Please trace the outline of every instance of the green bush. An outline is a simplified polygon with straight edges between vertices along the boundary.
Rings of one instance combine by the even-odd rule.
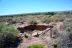
[[[51,20],[50,16],[45,16],[42,20],[43,23],[50,23],[51,21]]]
[[[28,48],[43,48],[45,47],[41,44],[32,44],[27,47]]]
[[[18,32],[14,27],[10,25],[0,24],[0,48],[5,48],[14,47],[18,45],[20,41],[18,37],[17,36]]]
[[[51,20],[54,22],[63,21],[65,20],[65,16],[55,15],[53,16],[51,16]]]
[[[57,13],[54,12],[49,12],[45,13],[45,15],[53,15]]]
[[[29,23],[30,25],[34,25],[37,24],[37,21],[35,20],[30,20]]]
[[[71,44],[72,42],[72,18],[70,17],[66,17],[66,19],[64,21],[64,29],[66,32],[68,36],[69,42],[67,43]]]

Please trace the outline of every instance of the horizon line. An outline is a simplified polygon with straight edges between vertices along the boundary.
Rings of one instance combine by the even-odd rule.
[[[72,10],[57,10],[55,11],[42,11],[30,12],[26,12],[18,13],[6,14],[0,14],[0,16],[12,15],[15,15],[26,14],[38,13],[49,12],[59,12],[68,11],[72,11]]]

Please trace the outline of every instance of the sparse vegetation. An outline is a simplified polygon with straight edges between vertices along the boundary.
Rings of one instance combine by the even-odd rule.
[[[43,23],[50,23],[52,21],[50,17],[52,16],[44,16],[42,20]]]
[[[66,48],[68,43],[71,43],[72,45],[72,12],[44,12],[42,13],[34,13],[30,14],[32,13],[27,14],[23,14],[11,15],[0,16],[0,48],[5,48],[6,47],[7,48],[12,46],[12,47],[17,45],[18,43],[19,45],[19,41],[20,41],[17,36],[18,36],[18,32],[19,33],[16,28],[17,27],[23,25],[34,25],[40,23],[40,24],[44,23],[47,24],[51,23],[55,23],[54,27],[55,26],[57,27],[52,29],[53,33],[53,34],[52,38],[53,37],[52,39],[56,40],[55,39],[59,42],[57,42],[57,45],[60,45],[60,47]],[[44,48],[44,46],[40,44],[32,44],[27,47],[29,48]],[[63,30],[59,30],[56,25],[59,21],[60,22],[64,23],[64,29]],[[52,43],[53,40],[49,40],[51,41],[47,43],[46,41],[47,45],[53,44],[53,42]],[[46,36],[45,34],[46,37],[45,38],[49,37],[49,35]],[[55,41],[54,44],[55,43],[56,43]],[[50,48],[50,46],[48,47]],[[6,24],[7,23],[9,24]],[[51,44],[48,44],[49,43]]]
[[[55,16],[51,16],[51,18],[53,22],[64,21],[65,17],[66,16],[60,15],[53,15]]]
[[[43,48],[45,47],[41,44],[31,44],[26,48]]]
[[[18,32],[14,27],[10,25],[0,24],[0,48],[5,48],[16,47],[19,43],[20,41],[18,37],[17,36]]]
[[[57,13],[54,12],[49,12],[45,13],[45,15],[53,15]]]
[[[37,24],[37,21],[35,19],[31,18],[30,18],[28,22],[28,24],[33,25]]]

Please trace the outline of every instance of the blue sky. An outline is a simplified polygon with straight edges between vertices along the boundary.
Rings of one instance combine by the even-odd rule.
[[[22,13],[26,13],[39,12],[52,11],[59,11],[68,10],[72,10],[72,0],[0,0],[0,15],[4,15],[13,14]]]

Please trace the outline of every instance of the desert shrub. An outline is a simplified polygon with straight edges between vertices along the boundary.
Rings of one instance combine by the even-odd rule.
[[[53,15],[57,13],[54,12],[49,12],[45,13],[45,15]]]
[[[72,43],[72,18],[66,17],[66,19],[64,21],[64,30],[66,30],[67,34],[68,38],[67,36],[68,40],[67,44],[71,45]],[[71,46],[71,48],[72,48],[72,47]]]
[[[17,20],[11,19],[7,19],[7,21],[9,24],[13,24],[17,23]]]
[[[32,44],[27,47],[28,48],[43,48],[45,47],[41,44]]]
[[[52,37],[54,38],[57,38],[59,34],[58,33],[58,29],[55,27],[52,28],[52,35],[53,33]]]
[[[55,22],[60,21],[64,21],[65,17],[66,16],[55,15],[53,16],[51,16],[52,21]]]
[[[0,48],[4,48],[15,47],[19,44],[20,41],[18,37],[17,36],[18,32],[17,31],[13,26],[9,26],[4,24],[0,24]]]
[[[51,20],[50,16],[46,16],[42,18],[44,19],[40,20],[44,23],[50,23],[51,21]]]
[[[72,33],[72,18],[66,18],[64,21],[64,28],[67,32]]]
[[[1,24],[0,22],[0,33],[9,32],[10,33],[14,33],[16,36],[18,33],[18,32],[16,28],[12,25],[7,25],[3,23]]]
[[[33,19],[32,19],[28,22],[30,25],[34,25],[37,24],[37,21]]]

